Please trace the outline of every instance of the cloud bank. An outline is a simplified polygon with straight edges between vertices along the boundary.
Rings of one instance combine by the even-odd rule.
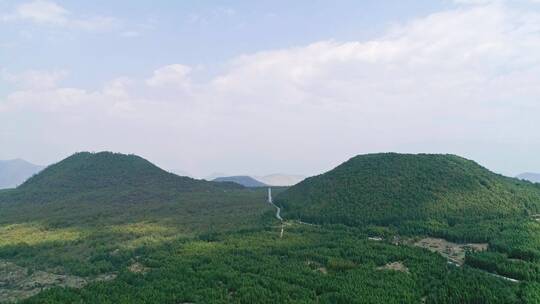
[[[205,175],[215,171],[263,173],[285,171],[312,174],[331,167],[355,154],[378,151],[449,152],[486,160],[487,165],[500,161],[488,152],[497,149],[499,158],[511,155],[534,155],[540,151],[538,114],[540,110],[540,12],[526,11],[503,1],[460,1],[463,5],[456,9],[430,15],[393,28],[381,37],[368,41],[321,41],[303,46],[247,54],[231,59],[221,73],[209,80],[197,81],[199,70],[176,62],[150,71],[145,79],[122,77],[112,80],[97,90],[59,86],[54,75],[33,87],[27,83],[0,101],[0,146],[12,149],[23,141],[33,141],[45,155],[69,154],[75,150],[112,150],[139,153],[167,166]],[[57,7],[50,7],[48,16],[26,14],[36,22],[51,22],[67,14]],[[519,169],[501,166],[499,170],[509,174]],[[10,80],[26,78],[12,75]]]
[[[121,21],[115,18],[106,16],[93,16],[89,17],[83,16],[75,16],[68,10],[55,2],[46,0],[36,0],[31,2],[23,3],[15,7],[11,13],[0,15],[0,21],[7,22],[29,22],[38,25],[44,25],[89,31],[103,31],[116,30],[122,27]]]

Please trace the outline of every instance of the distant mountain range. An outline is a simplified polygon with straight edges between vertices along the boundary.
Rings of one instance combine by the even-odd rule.
[[[232,176],[228,177],[220,177],[213,180],[215,182],[233,182],[249,188],[262,187],[266,187],[267,185],[249,176]]]
[[[218,178],[232,176],[240,176],[238,175],[232,174],[220,172],[214,172],[212,174],[202,178],[203,179],[207,181],[212,181]]]
[[[517,178],[520,179],[529,181],[537,183],[540,183],[540,174],[538,173],[524,173],[519,175],[518,174]]]
[[[29,178],[43,169],[44,167],[33,164],[21,159],[17,159],[13,160],[0,160],[0,189],[14,188],[26,181]]]
[[[235,179],[231,181],[241,184],[245,182],[249,184],[253,184],[253,181],[260,183],[258,186],[251,186],[243,185],[249,187],[275,186],[277,187],[288,186],[292,186],[299,183],[307,177],[301,175],[283,174],[273,174],[262,176],[240,175],[231,175],[215,173],[210,176],[205,178],[205,180],[212,181],[221,181],[231,179]]]
[[[275,186],[292,186],[304,180],[306,177],[301,175],[279,174],[272,174],[270,175],[262,176],[258,176],[254,177],[254,178],[263,183],[268,185]]]

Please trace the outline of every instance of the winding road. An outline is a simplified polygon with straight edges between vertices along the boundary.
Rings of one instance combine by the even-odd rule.
[[[281,208],[276,205],[272,202],[270,204],[274,206],[276,208],[276,212],[275,217],[279,220],[283,222],[283,219],[280,214],[281,210]]]
[[[280,238],[283,238],[284,230],[284,223],[283,219],[280,214],[281,212],[281,208],[274,204],[272,199],[271,188],[269,188],[268,191],[268,202],[276,208],[276,212],[275,216],[281,223],[281,227]]]
[[[280,214],[281,210],[282,209],[273,203],[272,194],[271,188],[269,186],[268,191],[268,203],[272,205],[276,208],[276,213],[275,217],[282,222],[283,222],[283,219]]]

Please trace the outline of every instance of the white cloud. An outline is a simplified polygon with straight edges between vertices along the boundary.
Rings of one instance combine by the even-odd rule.
[[[62,27],[72,29],[77,29],[89,31],[106,31],[118,29],[122,27],[121,21],[113,17],[101,16],[94,16],[90,17],[80,16],[76,16],[68,10],[55,2],[47,0],[34,0],[34,1],[21,4],[16,7],[12,13],[0,16],[0,21],[8,22],[25,21],[34,23],[40,25],[45,25]]]
[[[162,67],[154,71],[153,76],[146,81],[147,84],[152,87],[172,87],[181,88],[185,89],[189,87],[191,82],[189,77],[192,70],[189,66],[178,64],[174,64]]]
[[[457,153],[472,157],[482,152],[487,158],[495,148],[503,155],[519,148],[532,156],[540,151],[540,136],[537,132],[540,90],[540,13],[533,11],[525,11],[507,4],[464,6],[414,20],[370,41],[322,41],[299,47],[248,54],[232,59],[225,71],[210,81],[196,82],[192,68],[181,64],[172,64],[155,70],[148,79],[117,79],[95,91],[49,86],[39,92],[26,89],[11,93],[0,105],[0,120],[16,129],[17,117],[32,112],[47,129],[71,144],[67,149],[108,149],[138,153],[163,161],[170,160],[173,153],[176,166],[191,172],[248,171],[252,168],[275,168],[280,166],[302,173],[311,173],[322,166],[328,168],[353,154],[385,150],[416,150]],[[53,148],[56,141],[47,136],[18,134],[40,139]],[[502,164],[501,170],[513,171]],[[9,146],[6,139],[0,146]]]
[[[16,12],[14,17],[39,23],[44,23],[65,24],[67,21],[68,11],[59,5],[53,2],[41,0],[37,0],[32,2],[26,3],[20,5],[16,8]]]
[[[2,77],[3,79],[16,85],[17,87],[30,90],[37,90],[54,88],[57,86],[58,82],[65,78],[69,73],[65,70],[42,71],[36,70],[30,70],[22,73],[17,74],[13,74],[6,72],[2,72]]]

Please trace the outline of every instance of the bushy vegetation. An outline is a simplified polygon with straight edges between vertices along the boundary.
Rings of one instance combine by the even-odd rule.
[[[521,303],[520,287],[469,268],[464,269],[451,266],[441,256],[416,248],[368,241],[361,232],[345,228],[317,228],[296,226],[288,228],[284,238],[279,238],[278,228],[223,235],[216,241],[186,240],[175,240],[161,245],[142,247],[136,253],[143,257],[139,260],[153,270],[145,274],[122,271],[117,279],[110,282],[93,284],[83,289],[54,289],[45,292],[23,303],[236,303],[419,303],[424,299],[429,303]],[[402,262],[409,271],[384,270],[381,266],[398,261]]]
[[[284,208],[284,215],[290,218],[295,218],[314,223],[340,223],[353,226],[360,226],[370,224],[399,226],[406,222],[416,222],[417,226],[429,227],[430,223],[452,226],[482,220],[497,219],[510,216],[522,216],[535,213],[540,210],[540,186],[527,182],[501,176],[493,173],[473,162],[453,155],[409,155],[389,153],[357,156],[325,174],[309,178],[280,195],[275,201]]]
[[[0,205],[0,258],[15,262],[22,266],[43,270],[54,269],[59,272],[84,276],[100,274],[116,270],[118,265],[125,264],[111,263],[106,259],[111,256],[111,252],[133,249],[148,244],[155,244],[179,237],[190,238],[224,232],[253,229],[272,219],[272,206],[265,204],[266,190],[236,190],[218,194],[210,192],[198,193],[185,193],[176,197],[175,201],[169,202],[151,201],[146,204],[118,202],[112,203],[77,201],[69,198],[53,203],[35,203],[31,202]]]
[[[178,176],[161,169],[141,157],[108,152],[93,153],[82,152],[73,155],[58,163],[48,167],[38,174],[32,177],[16,189],[0,195],[0,202],[17,202],[21,201],[46,202],[64,200],[68,197],[72,200],[94,202],[127,202],[172,201],[179,193],[190,192],[220,192],[244,188],[236,183],[218,183]]]
[[[0,259],[27,268],[29,275],[36,271],[75,275],[93,282],[81,289],[55,288],[44,291],[22,303],[360,303],[538,303],[540,299],[540,224],[531,216],[537,211],[538,186],[496,175],[471,162],[455,156],[422,155],[418,156],[388,154],[367,156],[354,159],[326,175],[313,178],[289,190],[282,188],[274,189],[286,220],[283,224],[274,218],[275,210],[266,200],[266,189],[248,189],[228,184],[217,184],[181,178],[171,175],[135,156],[83,153],[71,157],[30,180],[18,189],[0,192]],[[462,267],[451,265],[443,256],[410,245],[412,240],[428,235],[454,241],[490,243],[488,251],[468,251]],[[519,280],[515,283],[495,274]],[[104,274],[114,280],[99,280]],[[294,219],[320,224],[315,226]]]
[[[485,252],[476,252],[468,254],[466,258],[466,263],[471,266],[519,280],[536,282],[540,283],[540,222],[529,219],[516,219],[512,221],[506,221],[501,224],[501,231],[492,234],[489,246],[489,251]]]

